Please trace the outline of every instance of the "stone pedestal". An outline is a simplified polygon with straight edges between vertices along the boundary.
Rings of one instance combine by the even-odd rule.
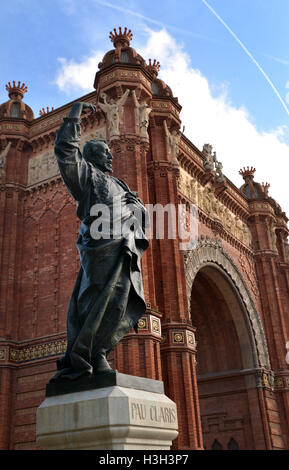
[[[178,435],[178,426],[176,404],[164,395],[163,382],[131,376],[115,372],[73,384],[65,383],[63,387],[55,384],[48,384],[46,398],[37,411],[37,442],[43,449],[104,450],[115,450],[170,449],[172,442]],[[75,387],[68,393],[68,388]]]

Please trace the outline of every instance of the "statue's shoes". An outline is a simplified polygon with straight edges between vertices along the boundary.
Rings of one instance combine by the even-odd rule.
[[[106,358],[106,354],[105,353],[101,353],[95,357],[93,361],[93,374],[105,373],[114,372],[114,371],[110,366]]]

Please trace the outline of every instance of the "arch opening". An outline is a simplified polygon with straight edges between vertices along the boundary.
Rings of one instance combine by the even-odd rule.
[[[254,336],[250,327],[248,312],[244,303],[236,287],[226,272],[219,265],[208,262],[198,270],[193,282],[191,292],[191,320],[196,329],[197,351],[197,376],[204,443],[206,449],[214,449],[216,441],[224,449],[229,449],[229,443],[234,442],[235,448],[244,449],[254,449],[254,435],[250,413],[252,395],[250,390],[256,386],[255,379],[255,373],[258,363],[254,345]]]

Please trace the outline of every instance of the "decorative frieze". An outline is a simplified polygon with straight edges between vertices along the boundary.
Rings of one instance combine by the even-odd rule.
[[[139,319],[138,324],[138,329],[141,330],[148,330],[147,318],[145,317],[143,317]]]
[[[142,72],[135,70],[133,70],[119,69],[102,76],[100,79],[99,83],[100,87],[105,87],[108,85],[112,84],[113,82],[121,80],[121,81],[125,81],[142,82],[150,91],[151,89],[151,82],[146,78]]]
[[[12,123],[8,123],[6,124],[1,124],[0,127],[0,132],[7,135],[11,133],[14,135],[15,134],[19,134],[27,136],[29,135],[29,130],[26,125],[26,124],[23,123],[19,124]]]
[[[275,376],[274,383],[274,387],[275,391],[287,390],[289,389],[289,375],[281,375],[283,376],[277,375],[279,376]]]
[[[184,333],[182,332],[173,332],[173,343],[182,344],[184,344]]]
[[[28,176],[27,185],[30,186],[39,182],[56,176],[59,174],[59,170],[55,156],[53,150],[51,150],[30,159],[28,165]]]
[[[66,340],[59,340],[47,343],[42,343],[37,345],[31,346],[20,347],[16,349],[10,349],[9,360],[17,363],[31,361],[40,359],[45,358],[51,356],[62,354],[65,352],[67,343]]]
[[[159,335],[161,331],[160,320],[158,318],[150,317],[151,321],[151,328],[153,332]]]
[[[256,387],[259,388],[265,388],[271,390],[269,391],[273,391],[274,387],[274,375],[272,371],[263,369],[256,369],[255,371]]]
[[[183,139],[181,139],[180,144],[180,149],[183,151],[185,155],[189,155],[189,157],[196,161],[202,166],[203,166],[203,158],[194,151],[185,143]]]
[[[153,100],[152,104],[153,108],[153,111],[157,112],[162,111],[163,111],[167,113],[169,112],[173,114],[178,120],[180,119],[180,115],[178,110],[177,110],[173,104],[167,101]]]
[[[184,170],[180,168],[178,183],[178,187],[179,191],[202,210],[206,214],[211,218],[219,220],[225,229],[229,232],[242,243],[251,248],[252,240],[252,236],[248,225],[245,223],[218,199],[215,195],[214,187],[210,184],[203,186],[197,180],[192,177]]]
[[[163,327],[164,331],[162,335],[162,340],[161,342],[162,348],[177,348],[181,347],[183,348],[187,348],[195,352],[197,343],[196,344],[194,329],[187,325],[169,324],[165,324]]]
[[[139,319],[138,324],[138,330],[139,334],[143,333],[152,334],[160,338],[161,338],[161,323],[159,318],[151,314],[147,313]]]

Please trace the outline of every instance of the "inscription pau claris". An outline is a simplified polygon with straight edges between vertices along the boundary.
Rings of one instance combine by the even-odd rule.
[[[161,423],[172,424],[176,423],[176,409],[172,407],[166,406],[161,406],[157,404],[150,404],[146,403],[132,402],[130,406],[131,416],[132,421],[149,421],[155,423]]]

